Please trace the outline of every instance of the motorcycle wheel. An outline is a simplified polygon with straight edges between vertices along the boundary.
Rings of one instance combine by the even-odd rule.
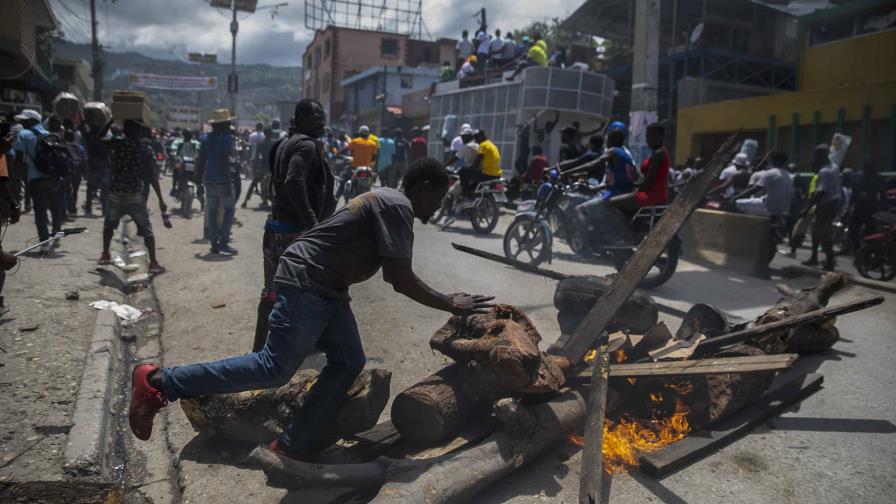
[[[860,275],[866,278],[882,281],[888,281],[896,277],[896,266],[889,256],[885,248],[876,243],[864,243],[858,250],[855,256],[855,265]]]
[[[678,264],[680,252],[680,240],[676,236],[670,243],[668,247],[663,251],[642,281],[639,283],[639,287],[646,289],[651,289],[656,288],[664,284],[673,276]],[[614,266],[620,272],[634,252],[627,250],[612,250],[611,254],[613,258]]]
[[[492,196],[488,194],[483,196],[480,204],[470,210],[470,217],[473,229],[478,234],[488,234],[492,232],[497,225],[499,216],[499,210],[496,202]]]
[[[503,246],[505,257],[526,262],[533,265],[537,265],[549,259],[551,254],[551,238],[545,231],[544,224],[530,217],[516,219],[506,230],[503,241]]]

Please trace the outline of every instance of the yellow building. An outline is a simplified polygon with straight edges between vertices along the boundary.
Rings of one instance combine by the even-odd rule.
[[[859,168],[867,155],[880,171],[896,171],[896,22],[896,0],[858,0],[832,8],[799,17],[800,56],[798,62],[798,91],[679,108],[677,116],[676,157],[679,162],[689,155],[709,158],[728,135],[742,127],[746,137],[758,139],[761,152],[771,149],[783,150],[804,170],[808,169],[811,151],[816,144],[829,142],[834,132],[842,132],[854,138],[842,167]]]

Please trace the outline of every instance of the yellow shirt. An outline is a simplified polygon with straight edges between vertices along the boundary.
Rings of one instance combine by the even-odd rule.
[[[542,44],[536,43],[531,47],[527,53],[527,58],[534,62],[536,64],[540,66],[547,66],[547,54]]]
[[[352,167],[366,166],[374,168],[374,162],[377,149],[377,144],[370,138],[357,137],[353,139],[348,146],[353,158],[352,163]]]
[[[372,133],[369,133],[368,138],[374,141],[376,144],[377,149],[379,149],[380,143],[379,137],[378,137]]]
[[[500,155],[497,146],[489,140],[484,140],[479,146],[477,153],[483,155],[481,166],[482,173],[485,175],[499,177],[502,175],[502,171],[500,163]]]

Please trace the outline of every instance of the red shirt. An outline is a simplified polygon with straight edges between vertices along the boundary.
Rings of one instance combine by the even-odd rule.
[[[525,174],[521,178],[521,182],[534,182],[542,179],[545,169],[550,165],[548,160],[543,154],[534,156],[531,161]]]
[[[410,152],[410,161],[412,162],[417,160],[426,157],[427,153],[427,141],[423,136],[419,136],[411,139]]]
[[[639,207],[665,205],[668,200],[667,187],[668,189],[668,178],[670,167],[670,160],[668,152],[665,147],[661,147],[642,163],[641,170],[642,174],[647,175],[651,161],[656,156],[661,156],[660,161],[660,166],[650,187],[645,188],[636,194],[636,200]]]

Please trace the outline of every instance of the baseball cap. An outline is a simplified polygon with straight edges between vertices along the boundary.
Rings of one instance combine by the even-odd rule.
[[[369,133],[370,131],[369,127],[365,125],[362,125],[359,129],[359,133]]]
[[[470,135],[474,134],[474,132],[472,128],[469,124],[463,124],[460,130],[460,135]]]
[[[30,120],[41,122],[42,120],[41,114],[35,110],[31,109],[25,109],[19,114],[14,116],[15,120],[21,122],[21,121]]]
[[[739,153],[734,157],[733,164],[737,166],[749,166],[749,159],[746,153]]]

